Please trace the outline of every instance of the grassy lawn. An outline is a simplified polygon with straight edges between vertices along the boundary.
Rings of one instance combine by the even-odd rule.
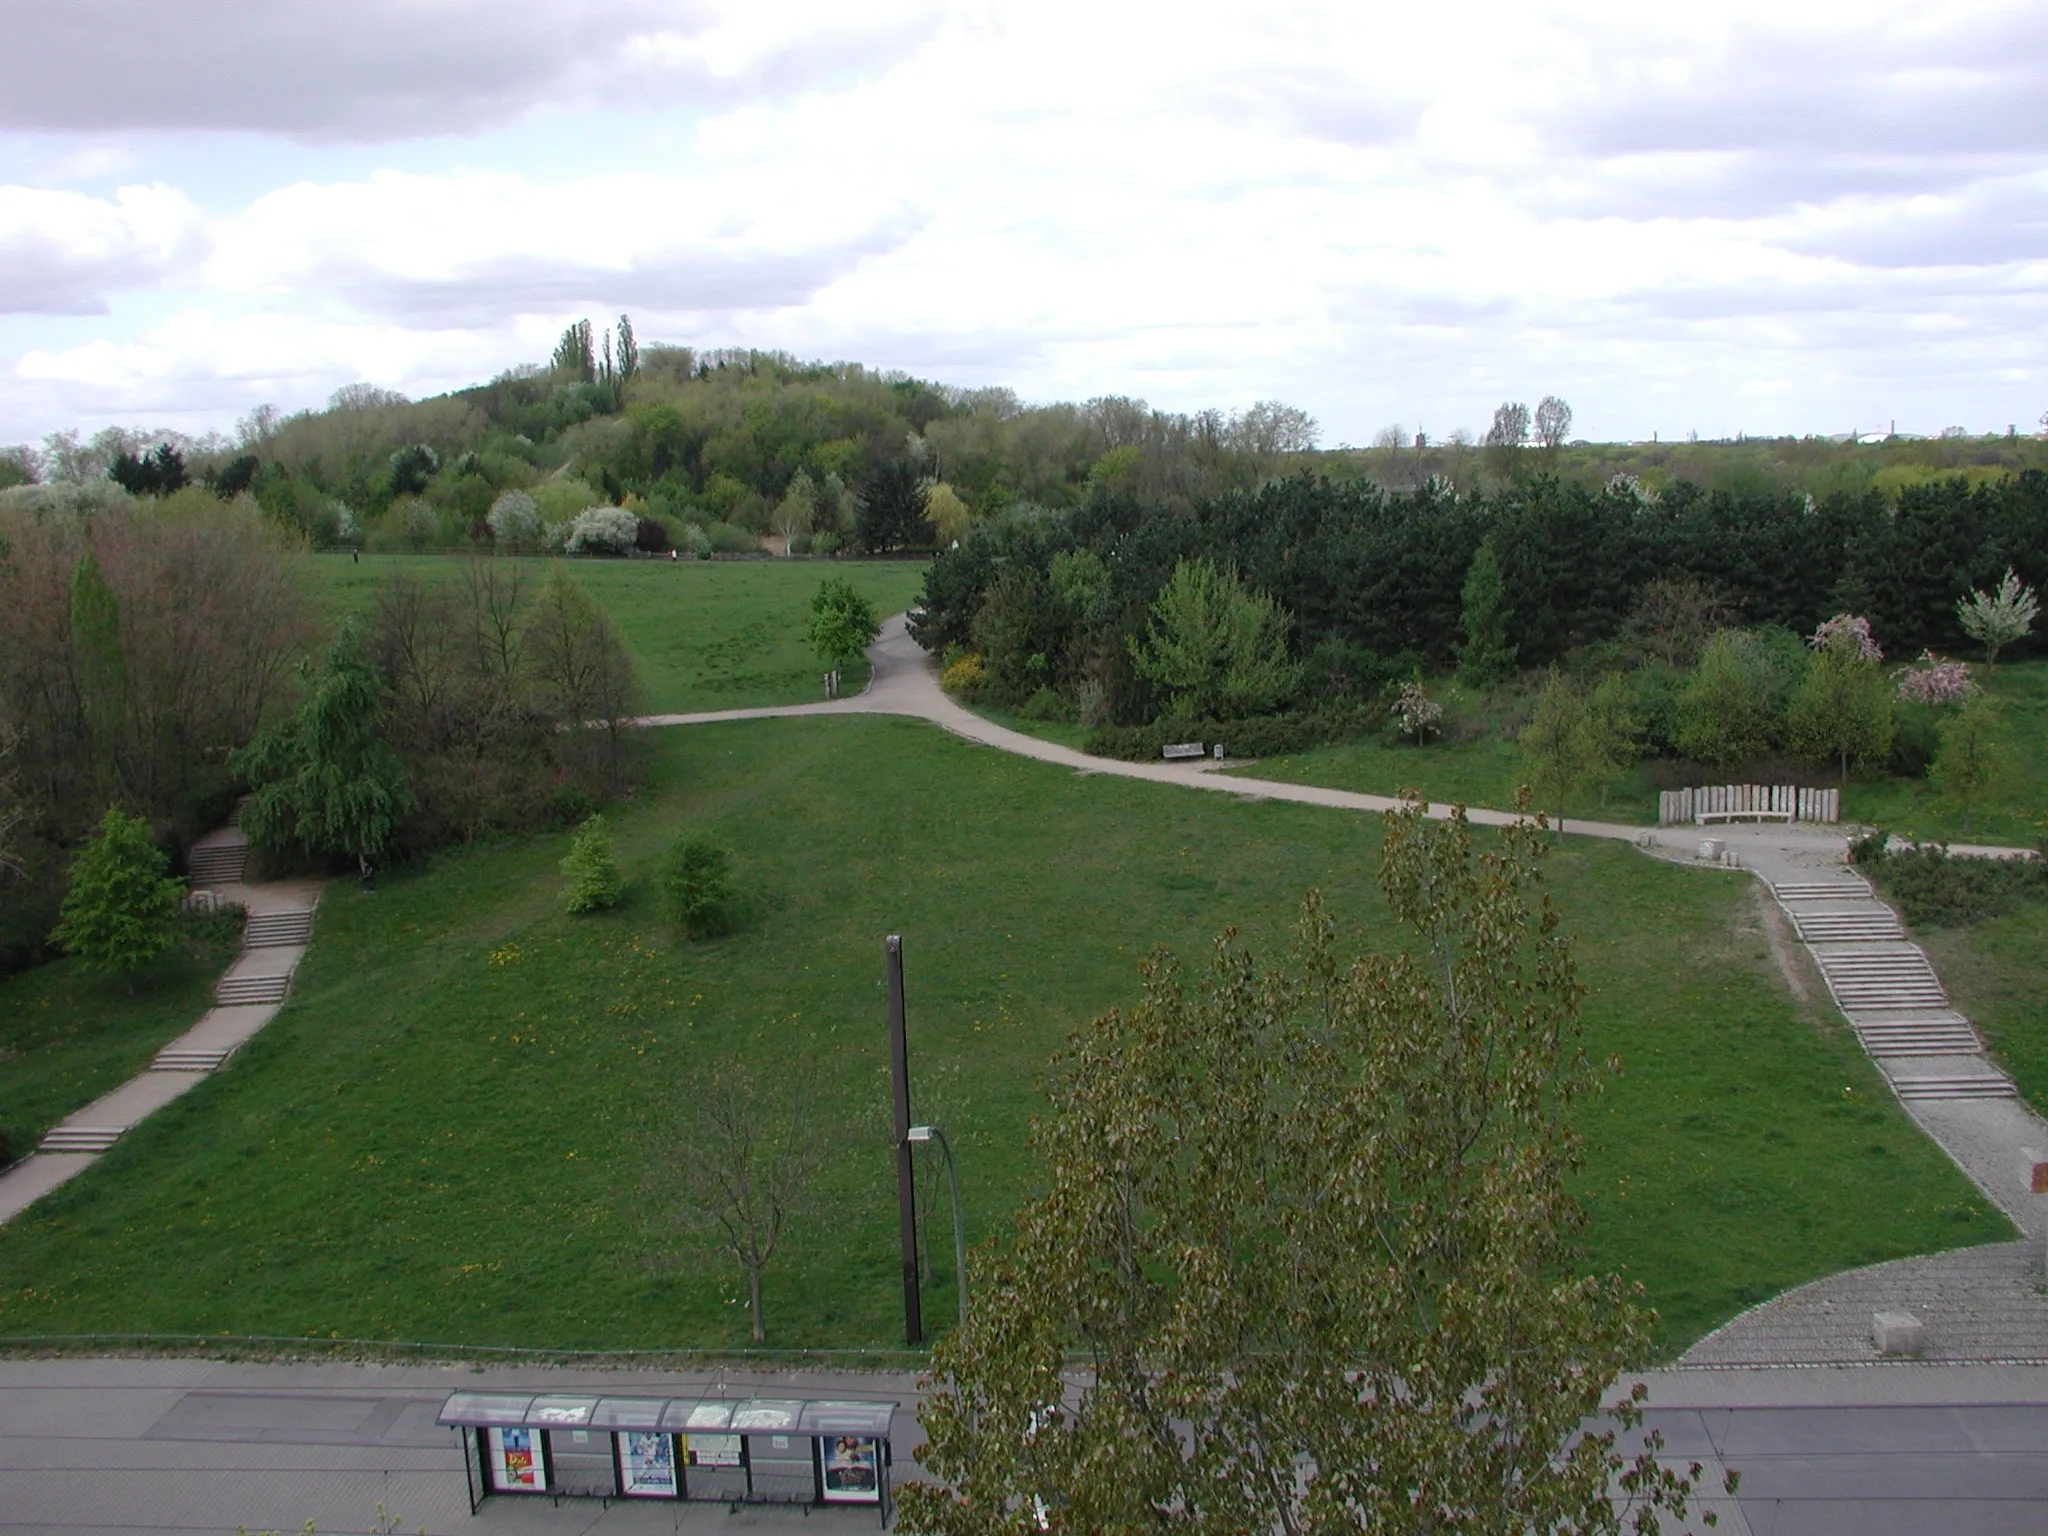
[[[181,943],[136,978],[133,990],[122,980],[95,978],[66,958],[0,980],[0,1163],[31,1150],[44,1131],[143,1069],[160,1048],[195,1024],[208,1006],[211,987],[239,946],[239,920],[192,921]]]
[[[2008,914],[1963,927],[1919,930],[1914,936],[1924,946],[1957,1007],[1977,1025],[2030,1104],[2048,1114],[2048,904],[2029,903]]]
[[[916,1111],[953,1131],[972,1240],[990,1237],[1036,1177],[1024,1141],[1050,1055],[1078,1022],[1136,995],[1135,962],[1159,941],[1198,961],[1213,934],[1233,921],[1261,951],[1287,929],[1303,888],[1319,885],[1356,948],[1392,940],[1376,884],[1379,820],[1272,801],[1253,804],[1065,770],[977,748],[918,721],[845,718],[744,723],[662,732],[652,788],[616,819],[631,886],[618,913],[572,921],[558,911],[563,836],[521,838],[455,852],[365,894],[337,885],[289,1007],[224,1071],[139,1127],[83,1176],[0,1232],[0,1335],[117,1331],[307,1334],[547,1347],[740,1347],[747,1331],[735,1276],[678,1245],[660,1172],[677,1114],[711,1059],[737,1053],[810,1095],[841,1150],[821,1167],[820,1201],[769,1274],[766,1323],[774,1346],[888,1345],[899,1333],[880,940],[905,935]],[[1627,1064],[1588,1112],[1593,1259],[1636,1276],[1663,1313],[1662,1344],[1672,1351],[1765,1294],[1850,1265],[2010,1235],[1941,1154],[1908,1126],[1844,1031],[1800,1015],[1766,958],[1747,878],[1661,866],[1623,847],[1566,841],[1551,881],[1581,942],[1589,1054]],[[761,914],[735,938],[695,947],[674,938],[656,914],[647,875],[656,852],[685,827],[725,842]],[[942,1322],[954,1304],[945,1283],[927,1297],[927,1318]]]
[[[2048,662],[2036,661],[1974,668],[1973,677],[1993,695],[2004,713],[2005,744],[2013,759],[2013,772],[2001,803],[1973,814],[1968,828],[1954,810],[1937,807],[1925,783],[1896,779],[1852,784],[1844,797],[1844,817],[1878,825],[1916,839],[2039,846],[2048,812]]]
[[[848,580],[886,617],[911,607],[921,590],[925,568],[922,562],[588,560],[565,561],[568,570],[591,589],[620,629],[637,665],[648,712],[675,713],[810,702],[821,698],[821,665],[804,639],[807,604],[822,580],[836,576]],[[366,606],[394,570],[403,569],[425,580],[458,574],[466,556],[365,554],[358,563],[345,555],[321,554],[302,557],[315,592],[329,613],[337,615]],[[534,581],[545,581],[554,565],[534,558],[523,565]],[[864,676],[848,676],[843,684],[849,693],[864,685]]]

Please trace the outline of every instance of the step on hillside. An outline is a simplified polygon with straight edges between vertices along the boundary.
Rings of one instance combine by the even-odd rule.
[[[1902,939],[1904,934],[1896,914],[1888,907],[1872,903],[1859,910],[1812,910],[1802,905],[1789,909],[1789,914],[1801,940],[1807,943],[1873,942]]]
[[[2017,1091],[2011,1080],[1994,1071],[1981,1074],[1963,1074],[1893,1079],[1893,1086],[1900,1099],[1906,1101],[1923,1101],[2010,1098],[2018,1097]]]
[[[243,882],[247,872],[248,847],[247,842],[220,842],[193,847],[188,858],[189,881],[195,885],[211,885]]]
[[[151,1071],[210,1072],[219,1069],[233,1053],[233,1048],[192,1048],[166,1047],[151,1061]]]
[[[246,921],[243,939],[244,946],[249,948],[300,945],[309,943],[313,918],[312,911],[283,911],[250,915]]]
[[[288,975],[260,975],[258,976],[225,977],[216,985],[215,996],[217,1003],[223,1006],[253,1005],[282,1003],[286,997],[290,979]]]
[[[1771,885],[1773,896],[1783,904],[1789,905],[1813,902],[1848,902],[1874,900],[1874,891],[1868,883],[1858,880],[1835,880],[1823,882],[1785,882]]]
[[[38,1145],[37,1151],[44,1153],[98,1153],[106,1151],[124,1134],[125,1127],[71,1127],[59,1126],[45,1133]]]
[[[1948,997],[1925,957],[1918,949],[1909,946],[1887,952],[1854,952],[1812,951],[1833,997],[1846,1014],[1866,1010],[1931,1008],[1946,1009]]]
[[[1875,1058],[1948,1055],[1975,1055],[1982,1051],[1982,1043],[1968,1020],[1953,1012],[1924,1014],[1888,1015],[1864,1012],[1850,1016],[1851,1025],[1868,1054]]]

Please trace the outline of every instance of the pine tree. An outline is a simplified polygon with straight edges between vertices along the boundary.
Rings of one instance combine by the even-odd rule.
[[[1494,688],[1512,675],[1518,647],[1508,643],[1506,636],[1505,592],[1501,569],[1490,539],[1482,543],[1472,559],[1462,589],[1461,627],[1465,638],[1457,648],[1460,678],[1473,687]]]

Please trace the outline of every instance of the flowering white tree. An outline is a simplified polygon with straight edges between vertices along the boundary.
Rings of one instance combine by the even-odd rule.
[[[1985,647],[1987,665],[1994,664],[1999,649],[2029,635],[2040,608],[2034,590],[2022,583],[2009,565],[1995,593],[1974,590],[1957,604],[1958,618],[1965,632]]]
[[[1402,684],[1392,710],[1399,718],[1404,734],[1412,735],[1419,746],[1440,726],[1444,712],[1443,706],[1429,698],[1420,683],[1412,680]]]
[[[568,553],[624,554],[634,547],[638,529],[638,519],[634,513],[622,507],[592,507],[578,514],[571,525],[564,547]]]
[[[492,503],[486,519],[496,541],[517,551],[521,546],[530,546],[537,540],[541,529],[541,518],[534,498],[522,491],[510,490],[499,495]]]

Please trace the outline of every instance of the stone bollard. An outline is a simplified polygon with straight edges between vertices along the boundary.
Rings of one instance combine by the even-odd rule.
[[[2021,1166],[2021,1178],[2029,1193],[2037,1196],[2048,1195],[2048,1149],[2024,1147],[2020,1150]],[[2048,1272],[2048,1247],[2044,1247],[2044,1272]],[[2048,1237],[2044,1237],[2044,1244],[2048,1244]]]
[[[1739,856],[1737,850],[1731,848],[1723,849],[1720,862],[1723,866],[1731,869],[1739,867]]]
[[[1923,1353],[1926,1343],[1926,1329],[1911,1313],[1886,1311],[1872,1314],[1872,1342],[1878,1353],[1886,1357],[1914,1357]]]
[[[1655,834],[1646,831],[1638,834],[1635,845],[1644,850],[1654,849],[1659,846],[1658,840]]]

